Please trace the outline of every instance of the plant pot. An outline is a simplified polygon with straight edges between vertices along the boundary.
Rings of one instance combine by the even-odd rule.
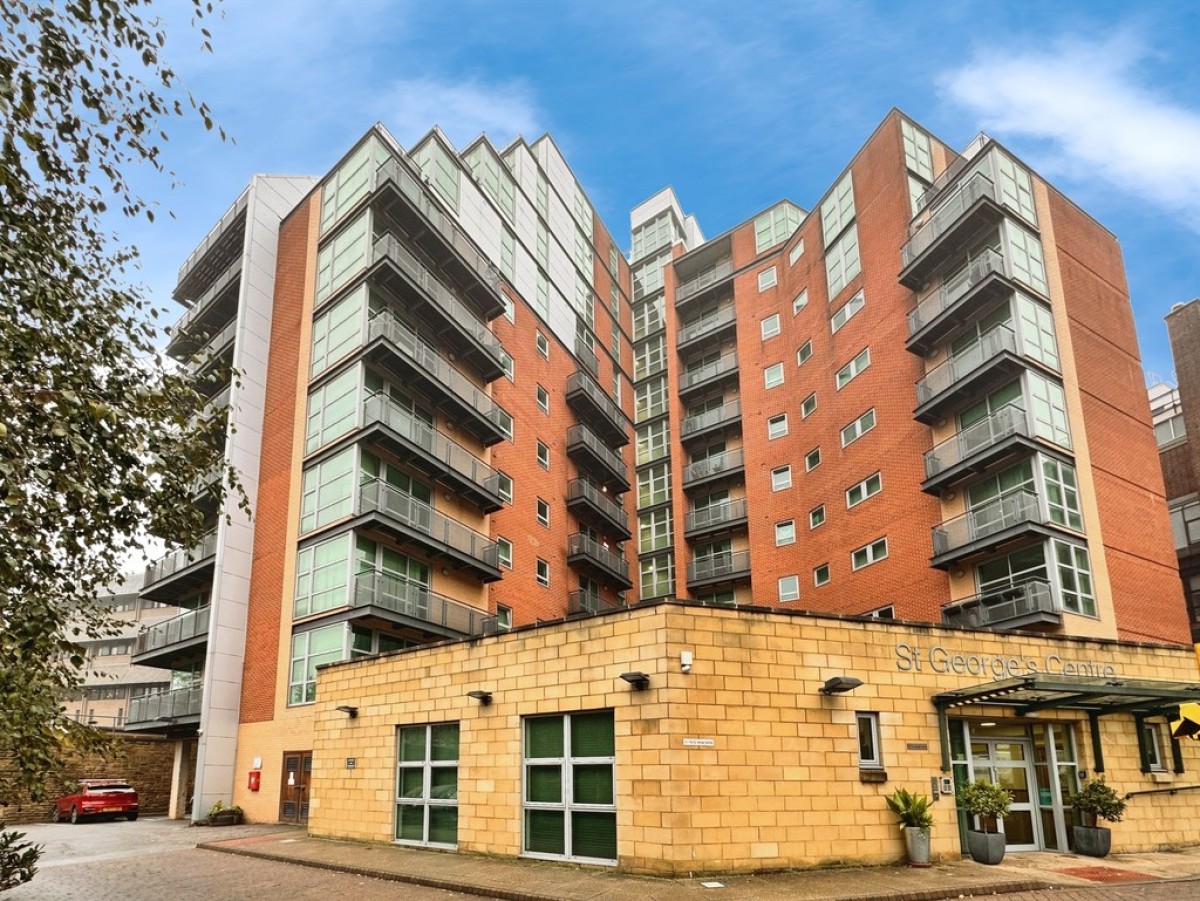
[[[223,810],[210,814],[208,818],[208,826],[220,826],[239,825],[242,821],[242,811],[238,810]]]
[[[930,827],[906,827],[903,829],[909,866],[914,867],[925,868],[930,866]]]
[[[997,865],[1003,860],[1005,853],[1005,837],[1003,833],[991,833],[974,830],[969,830],[967,834],[969,855],[976,862],[988,865]]]
[[[1111,847],[1111,831],[1108,827],[1093,826],[1073,826],[1074,842],[1074,851],[1083,855],[1100,858],[1105,857],[1109,854]]]

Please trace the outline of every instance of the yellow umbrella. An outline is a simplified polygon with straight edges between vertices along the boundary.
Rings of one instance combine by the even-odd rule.
[[[1179,705],[1179,719],[1171,722],[1172,736],[1176,738],[1188,737],[1200,741],[1200,703],[1194,702],[1187,702]]]

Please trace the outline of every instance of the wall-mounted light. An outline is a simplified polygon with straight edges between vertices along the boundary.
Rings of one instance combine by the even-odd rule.
[[[493,695],[492,692],[484,690],[472,690],[467,693],[467,696],[479,702],[483,706],[487,706],[491,704]]]
[[[844,676],[835,676],[826,680],[819,692],[823,695],[831,695],[849,692],[864,684],[862,680],[854,677]]]
[[[353,719],[357,717],[359,709],[357,706],[345,705],[339,705],[334,709],[345,714],[349,717],[348,718]]]
[[[649,675],[643,672],[637,671],[626,672],[621,674],[620,678],[630,684],[634,690],[643,690],[649,688],[650,679]]]

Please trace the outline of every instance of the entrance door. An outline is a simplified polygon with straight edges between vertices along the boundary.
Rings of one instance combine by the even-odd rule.
[[[302,751],[300,752],[286,752],[283,756],[282,778],[280,796],[280,822],[302,825],[307,823],[309,804],[309,785],[312,768],[312,751]]]
[[[971,736],[971,754],[973,777],[1003,786],[1013,798],[1010,810],[999,826],[1006,836],[1006,849],[1014,851],[1037,850],[1041,849],[1035,775],[1033,768],[1032,742],[1028,738],[1007,736],[981,737]]]

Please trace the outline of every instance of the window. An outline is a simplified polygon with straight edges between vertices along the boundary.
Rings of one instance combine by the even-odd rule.
[[[806,288],[800,292],[793,301],[792,307],[793,315],[797,315],[808,305],[808,293]]]
[[[888,558],[888,547],[887,538],[884,537],[853,551],[851,555],[852,569],[858,570]]]
[[[1054,540],[1052,544],[1061,589],[1064,608],[1072,612],[1094,617],[1096,613],[1096,605],[1091,581],[1090,564],[1087,548],[1082,546]]]
[[[548,502],[542,498],[538,498],[536,505],[536,513],[538,522],[542,525],[548,527],[550,524],[550,506]]]
[[[500,359],[503,372],[506,378],[512,383],[515,379],[515,363],[513,357],[501,349],[500,354]]]
[[[348,593],[347,588],[350,577],[351,533],[344,534],[300,549],[297,554],[295,595],[293,601],[293,617],[298,618],[345,605]]]
[[[502,242],[500,268],[501,272],[510,283],[515,280],[515,236],[507,227],[502,230]],[[506,299],[506,315],[510,321],[515,321],[515,309],[511,302]],[[508,310],[513,310],[513,314],[509,314]]]
[[[795,524],[794,520],[788,520],[775,524],[775,543],[776,547],[789,545],[795,543],[796,537]]]
[[[1142,772],[1165,772],[1163,753],[1163,732],[1162,723],[1145,720],[1139,718],[1137,723]]]
[[[876,423],[875,409],[871,408],[841,430],[841,443],[844,448],[875,427]]]
[[[322,236],[370,190],[370,175],[384,158],[384,151],[378,141],[372,138],[366,142],[345,161],[323,186],[321,229]]]
[[[831,320],[831,333],[836,333],[854,316],[865,306],[864,293],[860,290],[835,312]]]
[[[544,559],[538,558],[536,562],[536,579],[538,584],[544,587],[549,587],[550,583],[550,567],[548,562]]]
[[[764,368],[764,382],[765,388],[769,389],[777,387],[784,383],[784,377],[783,364],[780,362]]]
[[[539,440],[536,446],[536,452],[538,464],[544,469],[549,470],[550,466],[550,451],[547,445]]]
[[[760,253],[784,241],[799,227],[802,217],[799,209],[788,203],[783,203],[755,219],[756,253]]]
[[[847,508],[853,507],[880,492],[882,487],[881,472],[877,472],[846,490],[846,502]]]
[[[836,373],[835,381],[838,391],[849,383],[870,365],[870,347],[864,349]]]
[[[497,537],[497,552],[499,565],[504,568],[512,570],[513,566],[513,546],[511,541],[502,537]]]
[[[815,587],[820,587],[829,583],[831,578],[829,563],[819,565],[813,569],[813,579]]]
[[[545,335],[540,332],[536,332],[536,345],[538,353],[545,359],[549,360],[549,342]]]
[[[512,628],[512,608],[502,605],[498,605],[495,617],[497,627],[501,629],[507,630]]]
[[[672,523],[671,508],[667,507],[643,513],[638,516],[639,553],[647,553],[665,549],[670,547],[672,542]]]
[[[403,843],[427,846],[453,847],[457,844],[459,728],[457,723],[404,727],[398,728],[397,799],[395,839]]]
[[[658,334],[634,349],[634,381],[638,381],[649,376],[665,371],[666,367],[666,343],[665,334]]]
[[[854,220],[855,214],[852,173],[847,172],[832,190],[821,206],[821,218],[824,243],[826,247]]]
[[[1182,414],[1177,414],[1160,422],[1154,426],[1155,437],[1160,448],[1165,445],[1186,436],[1186,428]]]
[[[781,328],[779,314],[776,313],[761,320],[760,325],[761,339],[765,340],[780,334]]]
[[[524,758],[522,850],[525,855],[548,858],[613,863],[617,862],[617,823],[615,797],[615,730],[612,710],[525,718],[524,723]]]
[[[858,712],[856,716],[858,739],[858,759],[860,768],[882,768],[879,743],[879,721],[877,713],[869,712]]]
[[[802,419],[808,418],[817,408],[817,400],[816,393],[813,392],[802,400],[801,407]]]
[[[638,484],[638,507],[641,508],[668,501],[670,497],[670,470],[668,464],[661,464],[639,472],[637,476]]]
[[[414,154],[414,160],[424,175],[430,179],[434,188],[453,209],[457,212],[459,196],[459,170],[457,162],[438,140],[430,139]]]
[[[315,303],[318,307],[327,299],[334,295],[367,265],[367,257],[370,247],[369,216],[364,212],[334,236],[332,240],[324,244],[318,252],[315,295]]]
[[[668,421],[665,419],[637,429],[635,445],[637,466],[660,459],[667,455],[669,446],[669,434]]]
[[[633,322],[633,340],[637,341],[651,334],[664,328],[665,322],[664,316],[665,300],[661,295],[651,300],[636,305],[634,309]]]
[[[355,464],[356,448],[350,447],[304,471],[302,485],[300,533],[304,534],[353,512],[355,496]]]
[[[797,351],[797,366],[802,366],[812,355],[812,344],[811,339],[805,342]]]
[[[504,436],[510,441],[514,440],[514,422],[511,415],[501,408],[497,407],[497,422]]]
[[[905,159],[908,169],[916,173],[927,181],[932,181],[933,174],[929,136],[916,128],[906,121],[902,119],[901,128]]]
[[[537,406],[545,413],[549,413],[549,394],[546,388],[539,384],[536,389]]]
[[[345,659],[345,628],[341,623],[295,634],[292,640],[291,663],[289,685],[289,705],[306,704],[316,700],[316,666]]]
[[[789,266],[793,266],[804,253],[804,240],[801,238],[793,248],[789,251]]]
[[[820,447],[813,449],[805,455],[805,468],[806,472],[810,472],[819,466],[821,462],[821,456]]]
[[[772,266],[758,273],[758,291],[762,292],[774,287],[777,283],[777,274],[776,267]]]
[[[310,393],[308,405],[305,452],[310,453],[352,430],[357,426],[362,404],[359,386],[361,367],[352,367]]]
[[[815,529],[824,524],[826,520],[826,515],[825,506],[822,504],[812,509],[809,514],[809,525],[810,529]]]
[[[779,578],[778,583],[778,600],[782,602],[799,600],[800,594],[799,577],[796,575],[790,575]]]
[[[666,413],[668,408],[668,387],[666,375],[643,382],[635,390],[635,422],[640,423],[657,417]]]
[[[861,265],[856,224],[852,224],[849,230],[844,234],[827,250],[825,259],[827,272],[828,294],[830,298],[836,297],[861,271]]]
[[[778,491],[787,489],[792,486],[792,478],[790,465],[777,468],[771,471],[771,487],[772,491]]]
[[[324,312],[314,320],[312,330],[312,357],[309,375],[314,378],[363,342],[365,324],[365,305],[368,291],[364,286],[353,291]]]
[[[497,491],[502,500],[512,504],[514,484],[512,477],[505,473],[497,471]]]
[[[780,414],[767,419],[767,425],[768,439],[772,440],[788,435],[788,422],[786,414]]]
[[[1043,458],[1042,463],[1046,498],[1050,519],[1056,523],[1078,531],[1083,531],[1083,522],[1078,492],[1075,468],[1069,464],[1050,458]]]
[[[673,555],[668,555],[640,560],[640,592],[641,598],[658,597],[672,594],[674,590]]]

